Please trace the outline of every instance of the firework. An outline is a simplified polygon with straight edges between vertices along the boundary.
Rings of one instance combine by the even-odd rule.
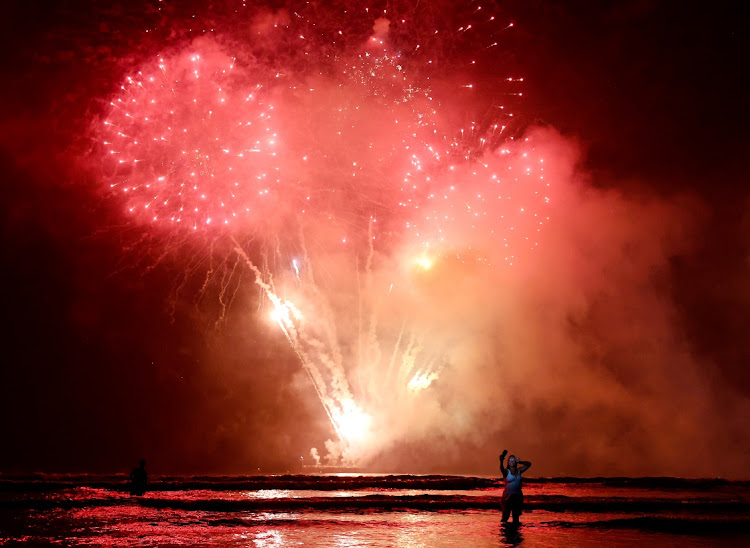
[[[233,226],[239,223],[251,223],[272,211],[276,201],[293,202],[294,196],[281,186],[282,174],[277,155],[279,137],[274,125],[274,106],[264,92],[264,83],[253,81],[249,74],[237,75],[234,69],[234,59],[203,47],[169,55],[159,56],[124,82],[118,95],[110,102],[111,110],[103,125],[103,147],[108,155],[112,189],[121,194],[127,204],[128,211],[141,220],[155,224],[181,225],[193,230],[219,225]]]
[[[442,24],[438,12],[413,4],[395,2],[386,9],[349,9],[334,6],[323,15],[310,4],[237,13],[249,23],[238,26],[226,20],[211,37],[187,40],[149,58],[122,82],[108,102],[107,114],[94,130],[101,147],[107,183],[135,222],[166,235],[188,232],[228,238],[235,256],[254,273],[256,284],[271,304],[273,316],[306,370],[339,438],[343,456],[350,461],[374,455],[379,448],[368,433],[377,430],[381,446],[403,406],[411,406],[437,383],[447,355],[428,322],[413,325],[407,316],[381,313],[393,300],[418,302],[408,291],[416,269],[439,277],[442,263],[449,258],[490,266],[499,262],[512,265],[522,253],[537,248],[553,191],[544,177],[544,160],[526,140],[514,141],[508,127],[514,117],[498,97],[518,97],[518,78],[505,76],[502,90],[481,96],[481,64],[491,60],[502,34],[513,25],[475,3],[459,6],[450,21],[466,20],[459,26]],[[271,241],[287,268],[258,268],[240,242],[249,235]],[[353,274],[314,275],[339,263],[342,253],[352,257]],[[353,301],[359,311],[356,322],[342,322],[342,309],[350,316]]]

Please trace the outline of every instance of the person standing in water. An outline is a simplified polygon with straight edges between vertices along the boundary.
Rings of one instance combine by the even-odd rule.
[[[503,463],[508,451],[504,449],[502,453],[499,457],[500,463],[500,469],[503,477],[505,486],[502,498],[502,521],[506,523],[512,512],[514,524],[519,522],[523,506],[523,497],[521,479],[521,474],[531,466],[531,462],[518,459],[515,455],[511,455],[508,459],[508,465],[507,469]]]
[[[138,467],[133,469],[134,470],[130,473],[131,489],[131,495],[139,496],[145,494],[147,483],[147,473],[145,468],[146,464],[146,460],[141,460]]]

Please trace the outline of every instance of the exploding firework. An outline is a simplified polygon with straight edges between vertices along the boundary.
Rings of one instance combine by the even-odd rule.
[[[200,48],[158,57],[124,82],[117,97],[112,100],[109,116],[103,123],[103,146],[110,157],[111,187],[126,199],[128,211],[141,220],[157,225],[164,224],[183,225],[194,230],[217,224],[228,226],[258,224],[279,208],[279,203],[292,204],[296,202],[296,194],[283,184],[284,180],[277,152],[279,138],[274,125],[274,106],[264,91],[264,82],[252,80],[252,74],[236,75],[234,59],[205,47]]]
[[[392,312],[396,304],[420,309],[428,292],[419,288],[421,274],[440,276],[445,262],[512,265],[523,252],[533,250],[548,219],[546,208],[553,190],[544,178],[544,158],[537,156],[532,142],[513,140],[507,129],[513,115],[492,97],[477,99],[471,78],[511,25],[473,2],[455,9],[466,22],[454,28],[420,4],[394,3],[382,10],[334,8],[322,15],[310,4],[237,13],[249,22],[241,29],[227,21],[210,37],[187,40],[148,58],[122,82],[109,101],[106,115],[95,127],[108,184],[135,222],[166,237],[187,232],[226,239],[235,259],[250,269],[277,322],[308,375],[339,439],[328,452],[348,463],[364,463],[405,432],[394,428],[404,410],[427,405],[424,399],[449,361],[448,343],[434,320],[426,315]],[[242,242],[251,237],[271,242],[275,261],[256,260]],[[508,88],[499,95],[517,97],[518,78],[505,77]]]

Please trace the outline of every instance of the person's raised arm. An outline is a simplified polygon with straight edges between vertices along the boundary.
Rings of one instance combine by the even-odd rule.
[[[507,471],[504,465],[504,461],[505,457],[507,454],[507,449],[504,449],[502,453],[499,457],[500,464],[500,468],[503,479],[505,479],[507,475]]]
[[[529,461],[525,461],[519,460],[518,462],[519,468],[518,466],[519,473],[523,473],[524,472],[530,467],[532,463]]]

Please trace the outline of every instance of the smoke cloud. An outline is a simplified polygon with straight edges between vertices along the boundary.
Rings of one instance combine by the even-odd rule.
[[[42,448],[67,435],[84,449],[70,460],[107,467],[137,449],[172,470],[224,472],[283,471],[306,465],[343,465],[369,471],[496,474],[497,454],[504,449],[533,462],[536,475],[746,475],[750,401],[721,374],[722,364],[698,348],[677,277],[680,264],[702,256],[713,206],[699,192],[669,192],[588,171],[586,147],[550,125],[515,121],[523,107],[521,79],[503,64],[514,56],[499,44],[512,23],[503,13],[446,3],[389,3],[389,10],[355,13],[291,2],[284,8],[251,5],[241,15],[207,7],[196,18],[174,5],[146,13],[100,13],[106,23],[79,21],[76,46],[39,61],[53,66],[79,55],[78,85],[46,102],[68,106],[49,120],[28,112],[7,126],[27,128],[23,145],[6,139],[2,148],[15,159],[17,186],[32,183],[8,209],[8,233],[44,234],[61,258],[30,241],[5,245],[17,258],[44,257],[30,267],[36,274],[64,266],[66,280],[40,279],[35,287],[56,286],[62,299],[18,297],[17,306],[66,329],[52,347],[74,344],[64,368],[48,367],[49,387],[30,403]],[[55,134],[30,145],[39,128],[55,128]],[[146,38],[126,28],[136,22],[150,30]],[[107,449],[98,453],[89,438],[99,438]],[[722,455],[719,473],[705,466]],[[60,185],[59,173],[78,185]],[[18,280],[35,279],[18,269]]]
[[[747,412],[741,399],[729,401],[717,392],[710,374],[712,366],[696,356],[686,336],[670,287],[672,260],[691,252],[706,209],[693,195],[661,197],[641,191],[634,194],[595,188],[579,169],[577,145],[549,128],[530,131],[536,151],[547,159],[545,177],[554,183],[556,198],[548,210],[551,221],[539,245],[512,265],[503,263],[503,250],[495,236],[461,237],[462,246],[437,258],[428,271],[413,267],[402,280],[404,259],[399,250],[375,259],[364,297],[372,309],[369,357],[380,365],[375,373],[353,351],[345,369],[367,412],[376,417],[372,440],[366,441],[358,462],[380,469],[483,470],[491,455],[504,445],[538,463],[541,474],[693,474],[714,451],[730,453],[737,436],[744,436],[740,425],[721,417],[741,417]],[[317,320],[363,329],[361,312],[342,280],[337,277],[322,293],[331,294],[331,315]],[[429,370],[435,377],[419,394],[393,394],[403,387],[397,384]],[[352,265],[331,256],[314,261],[327,271],[353,273]],[[365,334],[339,328],[337,347],[351,348]],[[406,377],[392,376],[392,352]],[[489,257],[494,266],[475,261],[475,254]],[[391,288],[394,279],[407,288]],[[726,466],[740,470],[741,460]],[[724,428],[711,428],[720,419]]]

